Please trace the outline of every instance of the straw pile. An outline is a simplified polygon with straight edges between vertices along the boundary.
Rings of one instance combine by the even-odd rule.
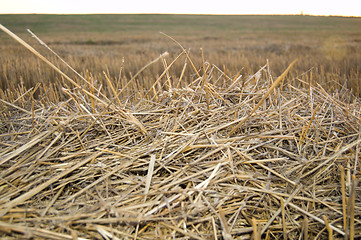
[[[70,96],[68,101],[43,105],[38,101],[22,106],[18,104],[27,94],[12,103],[1,99],[0,208],[0,235],[2,239],[32,238],[37,239],[271,239],[292,239],[361,237],[361,196],[358,181],[360,177],[360,161],[359,157],[361,117],[359,100],[346,104],[342,94],[329,95],[318,84],[304,83],[308,88],[297,88],[287,83],[287,73],[292,65],[276,80],[271,77],[266,66],[252,76],[231,78],[223,74],[215,80],[216,67],[205,63],[195,81],[183,87],[160,77],[149,91],[125,97],[109,97],[83,88],[63,89]]]

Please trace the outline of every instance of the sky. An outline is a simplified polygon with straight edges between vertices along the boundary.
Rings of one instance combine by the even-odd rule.
[[[68,14],[109,13],[165,13],[188,14],[299,14],[301,13],[313,15],[328,15],[351,16],[361,16],[361,4],[360,0],[300,0],[296,1],[288,0],[219,0],[215,1],[211,0],[137,0],[99,0],[95,1],[89,0],[0,0],[0,14],[9,13],[45,13]]]

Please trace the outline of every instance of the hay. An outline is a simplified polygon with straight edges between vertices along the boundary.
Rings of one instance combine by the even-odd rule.
[[[145,95],[139,92],[128,98],[118,94],[112,98],[82,88],[68,89],[70,100],[43,105],[40,100],[31,106],[18,106],[16,102],[1,101],[0,206],[0,235],[2,239],[34,238],[39,239],[241,239],[299,238],[361,237],[361,196],[358,181],[360,174],[359,154],[361,117],[359,100],[347,104],[340,95],[331,96],[316,84],[302,90],[284,82],[280,89],[275,86],[284,79],[273,80],[266,66],[254,75],[244,79],[240,77],[230,78],[216,67],[204,62],[200,77],[188,85],[173,84],[165,89],[157,87],[170,81],[160,78]],[[172,65],[165,65],[164,77]],[[116,92],[109,79],[111,92]],[[216,80],[217,71],[223,76]]]

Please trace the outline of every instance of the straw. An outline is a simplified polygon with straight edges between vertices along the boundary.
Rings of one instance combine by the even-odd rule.
[[[191,60],[189,55],[182,46],[181,53],[166,61],[160,56],[142,68],[128,80],[121,75],[116,84],[107,70],[100,77],[105,83],[103,87],[97,87],[89,71],[86,82],[88,90],[69,87],[63,82],[56,83],[55,89],[63,90],[63,99],[45,95],[35,99],[32,91],[25,89],[14,93],[13,97],[1,99],[0,168],[0,238],[7,239],[33,238],[38,239],[252,239],[308,239],[316,236],[322,239],[352,237],[357,238],[360,234],[361,203],[358,181],[360,170],[359,157],[361,121],[360,101],[344,101],[346,90],[336,96],[327,92],[317,84],[316,79],[308,80],[288,79],[288,73],[293,73],[293,61],[280,77],[273,79],[268,63],[254,73],[244,77],[238,70],[233,76],[231,68],[219,68],[206,61],[206,50],[199,64]],[[146,69],[159,60],[163,62],[159,73],[141,78]],[[183,53],[186,61],[176,65]],[[278,87],[284,79],[283,89]],[[172,71],[178,71],[175,79]]]

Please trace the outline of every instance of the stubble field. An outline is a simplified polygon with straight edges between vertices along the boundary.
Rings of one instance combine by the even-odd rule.
[[[172,60],[182,51],[174,42],[160,33],[160,31],[176,39],[189,53],[197,68],[201,66],[200,48],[203,48],[205,61],[217,66],[233,77],[239,73],[245,76],[253,74],[268,62],[271,73],[276,77],[295,59],[300,60],[291,73],[294,81],[300,78],[307,81],[312,71],[313,80],[325,87],[332,93],[344,86],[351,89],[356,96],[360,96],[361,29],[361,18],[351,18],[302,16],[203,16],[161,15],[82,15],[78,16],[46,15],[1,15],[0,22],[29,42],[47,56],[54,57],[25,31],[28,27],[81,74],[88,70],[99,79],[105,79],[102,73],[105,69],[114,78],[129,79],[131,73],[135,74],[142,67],[166,51],[170,53]],[[2,71],[0,75],[0,86],[2,90],[16,88],[21,79],[28,88],[38,83],[56,83],[60,77],[26,51],[24,48],[4,34],[0,34]],[[163,64],[159,63],[151,67],[142,74],[141,84],[154,80],[163,70]],[[184,56],[172,69],[173,79],[179,77],[184,63]],[[190,74],[185,74],[186,81],[192,81]],[[123,67],[122,76],[118,74]],[[188,73],[193,72],[187,67]]]
[[[19,36],[55,66],[50,66],[4,32],[0,32],[0,238],[5,239],[293,239],[311,239],[356,238],[361,236],[360,152],[361,140],[360,82],[361,48],[361,18],[297,16],[117,15],[0,15],[0,23]],[[27,30],[28,28],[46,44],[41,45]]]

